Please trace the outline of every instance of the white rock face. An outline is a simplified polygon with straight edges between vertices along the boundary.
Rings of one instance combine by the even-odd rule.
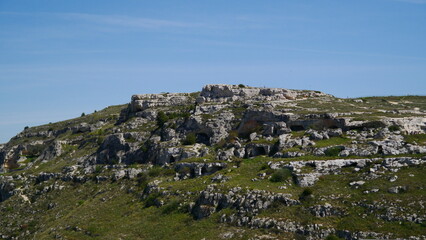
[[[426,131],[426,118],[422,117],[407,117],[405,118],[387,118],[383,120],[384,123],[389,126],[396,125],[400,126],[402,131],[406,132],[408,134],[414,134],[425,133]]]
[[[311,91],[301,91],[285,89],[277,88],[261,88],[242,86],[236,85],[214,84],[216,85],[206,85],[202,90],[200,96],[203,97],[198,100],[201,102],[205,101],[208,102],[222,102],[230,100],[235,101],[249,99],[270,101],[287,100],[293,100],[297,98],[332,96],[321,92]]]
[[[192,103],[216,102],[237,101],[251,100],[256,101],[281,101],[292,100],[300,98],[332,96],[330,95],[316,91],[305,91],[276,88],[260,88],[234,85],[216,84],[214,85],[206,85],[202,90],[199,97],[194,100],[189,93],[175,93],[153,94],[149,94],[133,95],[130,105],[130,112],[138,112],[149,108],[167,106],[180,106]]]
[[[164,94],[151,94],[133,95],[131,102],[131,111],[134,112],[142,111],[148,108],[166,106],[178,106],[188,104],[193,99],[186,93],[166,93]]]

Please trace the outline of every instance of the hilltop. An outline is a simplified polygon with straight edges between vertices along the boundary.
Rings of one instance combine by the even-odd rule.
[[[343,99],[317,91],[251,87],[241,85],[206,85],[200,92],[132,95],[129,104],[113,106],[78,118],[25,129],[0,147],[0,238],[5,239],[276,239],[348,239],[375,238],[425,239],[426,203],[426,96],[398,96]]]

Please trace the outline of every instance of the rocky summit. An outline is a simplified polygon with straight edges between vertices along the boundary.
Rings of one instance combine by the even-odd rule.
[[[400,96],[342,99],[317,91],[251,87],[241,85],[207,85],[198,93],[166,93],[133,95],[129,104],[113,106],[73,119],[25,129],[0,147],[0,239],[293,239],[426,239],[426,96]]]

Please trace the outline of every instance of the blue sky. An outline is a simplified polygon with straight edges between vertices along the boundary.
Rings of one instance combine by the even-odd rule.
[[[194,1],[88,0],[26,0],[12,1],[0,0],[0,142],[6,142],[26,126],[34,126],[79,116],[83,112],[90,113],[110,105],[128,103],[132,94],[145,93],[198,91],[207,83],[225,83],[288,88],[321,90],[339,97],[352,97],[378,95],[426,95],[426,0],[329,0],[315,1],[293,0],[246,1],[198,0]]]

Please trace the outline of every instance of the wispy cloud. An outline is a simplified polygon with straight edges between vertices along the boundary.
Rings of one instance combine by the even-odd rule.
[[[201,27],[204,25],[201,23],[196,23],[173,20],[137,17],[121,15],[107,15],[99,14],[77,13],[57,13],[41,12],[36,13],[16,12],[0,12],[0,15],[32,16],[38,17],[42,16],[46,17],[55,17],[62,18],[68,20],[78,20],[108,25],[115,26],[125,27],[144,28],[165,28],[169,27],[176,28],[182,28]]]
[[[370,52],[364,52],[342,51],[333,50],[315,49],[304,48],[290,47],[285,47],[268,45],[258,44],[254,44],[239,42],[232,42],[211,40],[199,39],[191,39],[187,41],[190,41],[199,44],[214,45],[227,47],[250,48],[259,48],[280,51],[290,51],[301,52],[322,54],[335,55],[348,55],[370,57],[395,58],[421,60],[426,61],[426,57],[410,56],[402,55],[386,54]]]
[[[120,15],[101,15],[95,14],[73,13],[59,13],[55,15],[68,19],[77,20],[81,20],[104,24],[111,25],[126,27],[145,28],[164,28],[169,27],[180,28],[199,27],[203,24],[183,22],[172,20],[155,19],[149,18],[132,17]]]
[[[417,4],[426,4],[426,0],[395,0],[393,1],[403,2]]]

